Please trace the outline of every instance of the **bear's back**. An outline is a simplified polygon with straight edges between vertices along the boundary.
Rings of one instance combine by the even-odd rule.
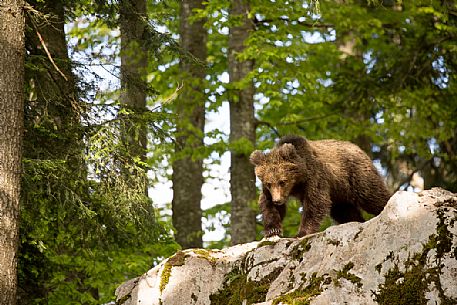
[[[368,156],[361,148],[354,144],[346,141],[334,140],[317,140],[315,141],[308,141],[313,150],[316,159],[328,167],[334,174],[341,175],[350,175],[350,173],[355,171],[358,173],[363,172],[367,170],[371,171],[373,167],[372,161]]]

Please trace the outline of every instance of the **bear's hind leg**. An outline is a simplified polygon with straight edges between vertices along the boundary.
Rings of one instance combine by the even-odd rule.
[[[388,191],[385,189],[381,189],[377,192],[372,191],[372,192],[363,196],[360,195],[358,201],[359,206],[365,211],[373,215],[378,215],[382,212],[390,197]]]
[[[357,222],[363,222],[365,221],[361,213],[360,209],[355,206],[355,205],[348,203],[337,203],[332,206],[330,214],[333,219],[339,224],[356,221]]]
[[[382,212],[390,197],[390,193],[387,188],[385,184],[374,169],[373,175],[369,176],[369,183],[359,183],[358,188],[354,192],[356,204],[362,209],[367,212],[376,216]]]

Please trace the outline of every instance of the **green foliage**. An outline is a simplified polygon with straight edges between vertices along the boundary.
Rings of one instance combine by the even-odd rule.
[[[24,166],[23,195],[21,215],[21,251],[19,280],[22,286],[35,286],[41,289],[30,303],[75,304],[98,304],[112,301],[114,297],[114,289],[128,278],[137,276],[177,250],[177,246],[160,225],[155,223],[151,210],[146,207],[152,204],[131,190],[126,191],[116,184],[117,179],[111,177],[106,183],[111,183],[111,188],[101,182],[89,181],[85,182],[69,171],[64,162],[51,160],[40,162],[25,160]]]
[[[244,137],[243,137],[241,138],[240,138],[235,141],[231,141],[230,145],[229,146],[230,150],[237,154],[240,154],[249,156],[249,155],[254,149],[252,142],[248,139]]]
[[[456,107],[453,76],[449,72],[455,68],[455,48],[447,41],[455,35],[455,20],[451,17],[455,8],[436,1],[414,1],[406,3],[396,3],[396,8],[356,2],[337,4],[331,1],[320,1],[320,16],[309,10],[303,10],[302,3],[286,4],[280,1],[271,6],[263,1],[256,1],[252,9],[255,13],[257,29],[250,37],[247,50],[242,56],[255,59],[256,65],[254,80],[263,99],[259,108],[258,115],[262,124],[258,131],[260,141],[268,141],[275,134],[299,133],[311,138],[339,138],[357,141],[362,138],[369,139],[370,144],[382,148],[381,152],[376,155],[387,168],[389,174],[399,170],[391,165],[399,159],[405,159],[413,169],[434,156],[443,162],[456,156],[441,145],[454,143],[456,124],[455,117]],[[455,184],[455,177],[451,174],[445,180],[447,186]],[[343,47],[350,43],[348,53],[343,53]],[[431,149],[430,141],[439,143]],[[430,181],[431,186],[440,181]]]
[[[229,222],[230,217],[231,205],[229,201],[227,203],[216,205],[210,208],[203,210],[202,213],[203,218],[207,220],[203,223],[207,223],[203,231],[210,232],[220,230],[219,225],[224,229],[224,235],[222,239],[218,241],[212,241],[206,245],[206,248],[213,249],[221,249],[230,245],[230,220]]]
[[[38,97],[37,87],[51,67],[47,56],[35,54],[27,56],[27,81],[26,134],[23,185],[20,268],[20,285],[37,300],[28,303],[77,304],[98,304],[112,300],[114,287],[125,279],[140,274],[162,257],[168,256],[178,248],[169,237],[172,230],[169,216],[160,208],[154,220],[152,204],[137,185],[156,182],[159,176],[169,177],[169,161],[183,156],[173,155],[174,141],[167,136],[174,132],[177,121],[176,107],[185,102],[180,88],[194,84],[179,72],[179,57],[194,60],[189,54],[184,54],[177,44],[179,24],[179,1],[147,1],[150,14],[145,41],[151,50],[147,77],[150,110],[140,113],[119,106],[120,91],[117,79],[104,83],[94,67],[118,75],[119,35],[117,28],[118,2],[100,1],[66,1],[70,52],[77,59],[72,68],[81,77],[77,80],[79,104],[69,108],[68,98],[59,96],[59,89],[46,100]],[[457,49],[455,43],[457,31],[455,4],[444,1],[305,1],[251,1],[248,15],[256,26],[238,59],[254,59],[255,67],[245,79],[236,84],[226,84],[221,76],[227,72],[228,31],[240,18],[229,18],[229,1],[208,1],[203,9],[196,12],[194,19],[204,18],[208,33],[206,67],[208,72],[205,83],[206,112],[217,112],[227,100],[228,90],[254,82],[256,91],[257,149],[270,149],[278,136],[296,132],[311,139],[332,138],[351,140],[361,145],[381,166],[393,190],[399,186],[408,187],[410,173],[417,171],[425,180],[426,187],[439,185],[457,191],[457,98],[456,89]],[[205,167],[220,162],[220,155],[230,150],[247,155],[255,148],[243,139],[228,145],[228,135],[218,129],[205,132],[205,147],[182,152],[195,160],[206,158]],[[151,146],[147,161],[129,155],[118,131],[122,124],[149,125]],[[221,226],[225,229],[225,237],[220,241],[209,243],[208,247],[223,247],[229,245],[230,227],[230,205],[226,203],[204,211],[209,231]],[[300,223],[299,202],[291,201],[284,225],[284,236],[294,236]],[[316,278],[311,288],[297,291],[306,295],[300,299],[305,303],[321,288],[322,279]],[[126,173],[139,180],[131,184],[122,179]],[[151,181],[142,181],[148,168],[153,170]],[[27,32],[28,39],[37,33],[31,26]],[[324,229],[332,223],[328,218],[320,229]],[[29,51],[37,45],[28,41]],[[58,65],[69,64],[54,58]],[[259,238],[263,226],[258,222]],[[37,1],[38,9],[46,2]]]
[[[131,126],[131,139],[136,140],[135,126],[148,126],[156,143],[166,142],[169,129],[167,121],[169,115],[156,106],[144,112],[119,107],[119,91],[116,84],[107,90],[99,90],[101,80],[93,66],[107,67],[109,72],[115,73],[114,65],[118,50],[118,37],[109,20],[94,17],[94,8],[91,3],[77,2],[74,7],[73,25],[69,27],[69,38],[72,54],[81,61],[74,64],[74,71],[80,78],[76,78],[75,88],[61,88],[61,82],[50,77],[54,71],[47,57],[39,54],[34,43],[36,34],[32,28],[27,33],[27,45],[30,50],[26,59],[26,88],[29,98],[26,102],[25,115],[25,132],[21,211],[21,240],[19,258],[19,293],[22,304],[103,304],[114,300],[114,289],[125,280],[139,275],[176,251],[179,247],[170,236],[170,225],[162,219],[156,219],[153,203],[145,195],[147,170],[162,162],[162,156],[154,156],[147,160],[141,160],[126,147],[120,131],[122,126]],[[43,24],[49,16],[37,13],[35,22]],[[41,2],[34,3],[36,10],[44,9],[49,3]],[[69,64],[62,59],[53,58],[58,65]],[[163,96],[162,101],[168,101],[174,97]],[[46,41],[50,49],[52,45],[56,41]],[[147,90],[153,98],[153,90]],[[69,93],[78,99],[70,99]],[[107,9],[103,13],[113,14]]]
[[[110,301],[114,301],[114,290],[127,279],[140,275],[164,258],[177,250],[176,246],[167,242],[163,242],[135,250],[131,248],[118,249],[110,251],[97,249],[93,249],[74,253],[70,255],[53,255],[50,262],[55,266],[51,280],[47,283],[46,288],[52,291],[47,300],[50,304],[95,304],[106,303]],[[71,266],[71,272],[67,269]]]

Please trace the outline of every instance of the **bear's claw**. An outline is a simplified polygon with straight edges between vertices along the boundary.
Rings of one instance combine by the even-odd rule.
[[[282,230],[278,228],[274,228],[269,230],[265,233],[265,237],[277,236],[281,236],[282,234]]]

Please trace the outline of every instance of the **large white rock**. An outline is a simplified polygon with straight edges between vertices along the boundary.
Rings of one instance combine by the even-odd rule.
[[[364,223],[350,223],[331,227],[325,231],[298,239],[284,238],[278,240],[257,242],[236,246],[221,250],[192,249],[179,252],[138,278],[125,283],[116,290],[118,305],[145,305],[264,304],[366,305],[373,304],[457,304],[457,196],[441,189],[433,189],[419,194],[398,191],[390,200],[380,215]]]

